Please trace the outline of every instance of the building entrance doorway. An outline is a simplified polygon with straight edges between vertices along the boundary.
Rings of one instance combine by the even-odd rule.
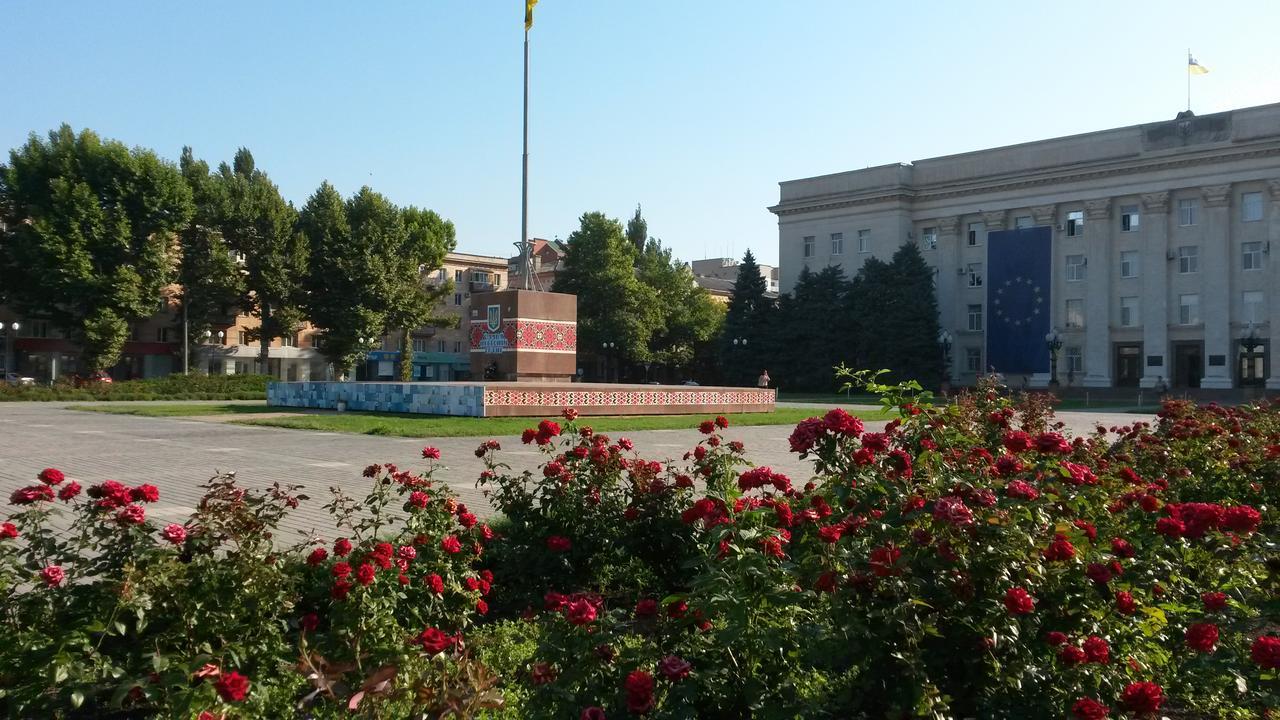
[[[1173,343],[1173,386],[1183,388],[1199,388],[1201,379],[1203,375],[1203,348],[1200,342]]]
[[[1142,375],[1142,344],[1126,344],[1115,346],[1115,387],[1137,387]]]

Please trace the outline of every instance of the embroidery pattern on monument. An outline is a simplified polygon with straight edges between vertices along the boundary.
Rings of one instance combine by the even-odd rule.
[[[767,404],[774,402],[774,389],[697,390],[670,390],[648,391],[624,390],[585,390],[551,391],[492,388],[485,388],[484,395],[484,405],[518,406],[591,407],[629,405],[740,405]]]
[[[530,319],[504,319],[501,323],[501,335],[507,341],[503,351],[526,350],[549,352],[576,352],[576,324],[572,323]],[[491,351],[497,344],[485,343],[485,337],[488,333],[486,321],[472,321],[470,329],[470,346],[473,351]]]

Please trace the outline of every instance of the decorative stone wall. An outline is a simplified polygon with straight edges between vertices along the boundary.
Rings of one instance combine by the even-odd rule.
[[[481,417],[488,416],[515,416],[548,417],[558,415],[564,408],[574,408],[585,415],[717,414],[772,411],[775,407],[775,391],[771,389],[603,384],[502,382],[480,383],[476,382],[270,382],[268,388],[268,404],[272,406],[337,410],[339,400],[351,411],[392,412]]]

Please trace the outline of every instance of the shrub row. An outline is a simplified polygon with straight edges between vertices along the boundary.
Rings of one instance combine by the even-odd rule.
[[[494,440],[475,449],[487,466],[478,483],[503,518],[487,526],[432,477],[440,453],[427,447],[421,473],[375,464],[364,471],[372,490],[361,502],[337,492],[329,505],[340,537],[286,546],[273,530],[300,497],[292,485],[255,493],[224,477],[212,480],[196,513],[184,524],[153,525],[146,515],[156,489],[103,482],[84,491],[53,469],[11,497],[18,510],[0,532],[0,591],[8,640],[0,646],[0,699],[15,716],[340,717],[626,718],[950,718],[1263,717],[1280,705],[1280,555],[1276,549],[1280,406],[1236,408],[1168,403],[1157,419],[1068,439],[1043,398],[1008,398],[986,387],[947,407],[933,407],[916,386],[870,386],[902,414],[878,432],[838,409],[798,424],[790,449],[813,462],[812,478],[794,478],[746,462],[744,446],[725,437],[723,418],[702,422],[702,439],[678,462],[638,458],[628,440],[595,433],[570,410],[525,432],[524,441],[547,455],[538,472],[512,473]],[[73,513],[69,529],[53,533],[51,516],[63,507]]]
[[[273,379],[265,375],[191,375],[174,374],[156,378],[108,383],[96,383],[80,387],[65,383],[59,383],[52,386],[19,386],[0,384],[0,401],[92,401],[96,400],[115,401],[150,400],[242,400],[265,399],[267,383]]]

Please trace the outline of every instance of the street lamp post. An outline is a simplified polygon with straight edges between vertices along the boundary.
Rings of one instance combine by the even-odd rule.
[[[948,389],[952,373],[951,350],[953,343],[953,337],[950,332],[945,329],[940,329],[938,336],[938,342],[942,352],[943,366],[943,384],[944,390]]]
[[[612,352],[618,347],[616,342],[607,341],[602,344],[604,351],[604,358],[605,362],[604,375],[605,382],[610,382],[610,361]]]
[[[1063,343],[1060,333],[1055,329],[1051,329],[1045,336],[1046,346],[1050,353],[1051,365],[1051,376],[1049,385],[1053,388],[1059,387],[1058,372],[1058,353],[1062,347]]]
[[[744,350],[748,347],[748,338],[739,336],[732,338],[732,343],[735,349],[735,350],[740,347]],[[750,371],[742,371],[746,373],[744,376],[744,383],[749,385],[750,381]],[[745,364],[738,362],[739,368],[745,367]]]
[[[16,373],[16,369],[14,366],[14,340],[18,330],[20,329],[20,323],[15,321],[3,327],[5,330],[5,354],[4,373]],[[5,379],[7,382],[7,374]]]

